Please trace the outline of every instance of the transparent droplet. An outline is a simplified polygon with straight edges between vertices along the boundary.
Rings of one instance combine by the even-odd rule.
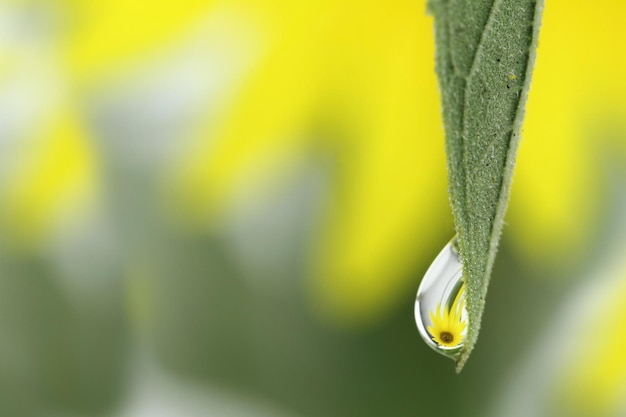
[[[467,334],[468,318],[465,302],[465,284],[463,278],[463,270],[458,248],[458,243],[455,236],[443,249],[431,264],[421,282],[417,293],[414,313],[417,326],[420,334],[426,343],[437,352],[454,359],[459,355]]]

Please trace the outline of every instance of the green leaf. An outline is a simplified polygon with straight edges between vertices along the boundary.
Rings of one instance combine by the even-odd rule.
[[[466,283],[466,301],[469,318],[468,334],[456,365],[457,373],[463,368],[477,340],[488,284],[496,254],[509,195],[509,191],[526,99],[531,76],[543,3],[535,0],[431,0],[429,7],[435,18],[436,64],[442,100],[449,182],[449,192],[455,225],[459,240]]]

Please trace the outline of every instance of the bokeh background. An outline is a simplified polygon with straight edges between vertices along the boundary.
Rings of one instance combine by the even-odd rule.
[[[626,4],[621,0],[548,0],[503,240],[493,276],[479,343],[463,372],[456,376],[451,361],[432,352],[418,337],[413,318],[414,295],[427,266],[454,233],[448,202],[442,125],[434,66],[433,23],[423,0],[269,0],[109,1],[75,0],[1,0],[0,5],[0,416],[28,417],[371,416],[626,416],[626,31]]]

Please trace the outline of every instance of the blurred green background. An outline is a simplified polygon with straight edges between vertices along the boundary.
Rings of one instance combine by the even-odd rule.
[[[432,24],[424,1],[237,0],[185,1],[3,0],[0,4],[0,416],[194,417],[199,416],[625,416],[626,412],[626,152],[626,2],[548,0],[504,236],[494,273],[478,345],[461,375],[454,374],[452,361],[433,353],[420,339],[412,317],[415,294],[425,269],[454,232],[447,196],[445,158],[434,59]]]

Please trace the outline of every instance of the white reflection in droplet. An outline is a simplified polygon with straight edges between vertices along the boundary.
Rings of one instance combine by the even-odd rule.
[[[439,353],[454,359],[460,351],[467,333],[468,318],[465,306],[465,288],[462,265],[455,236],[442,250],[430,266],[420,284],[417,294],[414,313],[416,322],[419,332],[426,344]]]

